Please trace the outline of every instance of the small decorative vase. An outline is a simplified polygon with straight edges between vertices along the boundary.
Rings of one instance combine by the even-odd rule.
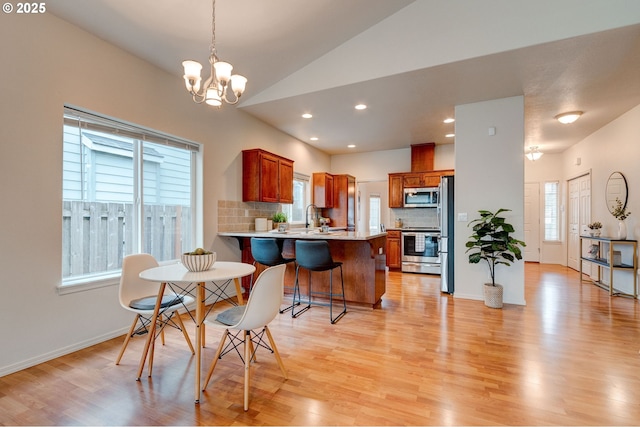
[[[599,237],[601,234],[601,230],[599,229],[595,229],[594,232],[593,236],[595,237]]]
[[[620,240],[626,240],[627,236],[627,229],[625,221],[621,220],[619,221],[618,222],[618,230],[617,239]]]

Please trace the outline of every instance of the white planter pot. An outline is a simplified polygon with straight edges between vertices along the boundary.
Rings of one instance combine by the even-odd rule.
[[[485,305],[491,308],[503,308],[503,289],[502,285],[497,284],[493,286],[489,283],[484,283],[484,301]]]

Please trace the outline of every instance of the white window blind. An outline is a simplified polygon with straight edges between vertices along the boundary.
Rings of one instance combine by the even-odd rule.
[[[559,184],[556,180],[555,182],[545,182],[544,189],[544,240],[549,241],[559,241]]]

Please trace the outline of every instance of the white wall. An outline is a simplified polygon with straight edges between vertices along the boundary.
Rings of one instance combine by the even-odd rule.
[[[295,160],[294,170],[309,174],[318,167],[328,170],[331,164],[329,156],[229,106],[217,110],[194,104],[186,92],[180,75],[170,75],[131,55],[49,14],[24,16],[14,14],[2,16],[0,28],[0,52],[2,75],[0,82],[0,187],[0,269],[3,294],[9,296],[14,303],[4,304],[0,326],[0,376],[124,333],[131,320],[131,315],[119,306],[116,285],[60,296],[56,290],[61,281],[62,145],[62,123],[63,105],[67,103],[204,144],[203,210],[204,218],[204,245],[217,251],[220,259],[241,259],[238,247],[217,237],[217,200],[241,200],[241,149],[260,147]]]
[[[582,171],[590,170],[592,175],[591,184],[592,196],[591,221],[600,221],[603,225],[603,235],[613,235],[616,229],[617,221],[609,212],[605,202],[605,188],[607,180],[612,172],[617,171],[621,172],[626,178],[629,190],[628,201],[628,207],[632,214],[627,220],[628,239],[640,239],[640,171],[638,164],[640,160],[640,145],[638,140],[640,133],[640,104],[614,121],[594,133],[569,149],[564,153],[563,162],[566,179],[576,176]],[[581,159],[581,165],[574,165],[577,158]]]
[[[483,283],[490,282],[487,264],[469,264],[464,248],[470,232],[467,223],[478,216],[478,210],[496,211],[499,207],[513,210],[504,215],[516,230],[514,237],[523,241],[524,183],[524,104],[522,96],[456,106],[455,207],[456,218],[458,213],[466,213],[469,219],[455,222],[455,298],[483,299]],[[496,283],[504,285],[504,303],[525,304],[524,293],[524,262],[518,260],[509,267],[499,265],[496,269]],[[489,136],[489,128],[495,128],[495,136]]]

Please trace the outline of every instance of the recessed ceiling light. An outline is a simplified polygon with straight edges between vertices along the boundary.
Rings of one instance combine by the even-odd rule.
[[[581,111],[571,111],[573,112],[568,112],[560,114],[556,116],[555,115],[555,119],[564,124],[569,124],[574,122],[584,113]]]
[[[442,121],[445,123],[451,123],[455,122],[455,119],[453,118],[446,118],[446,119]]]
[[[318,141],[319,138],[317,137],[311,137],[310,140],[313,141]]]
[[[354,148],[357,146],[353,144],[350,144],[346,147],[350,148]]]
[[[363,104],[359,104],[354,107],[357,110],[363,110],[367,108],[367,105]]]
[[[454,133],[450,133],[445,135],[447,138],[451,138],[455,137],[455,134]]]
[[[306,119],[314,117],[311,115],[313,114],[308,113],[304,113],[303,115],[302,113],[302,118],[306,118]]]

